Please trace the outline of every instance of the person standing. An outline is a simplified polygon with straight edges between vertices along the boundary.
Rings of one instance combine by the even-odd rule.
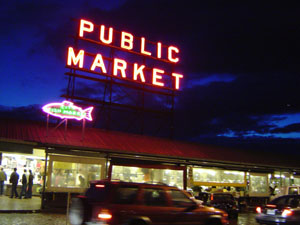
[[[28,185],[26,195],[25,199],[26,198],[32,198],[32,193],[33,181],[34,177],[31,170],[29,170]]]
[[[20,194],[19,199],[22,199],[23,194],[25,198],[26,197],[26,193],[27,181],[26,173],[27,171],[28,170],[24,169],[24,173],[23,173],[21,181],[22,183],[22,188]]]
[[[19,174],[15,171],[17,171],[17,168],[14,168],[14,172],[10,175],[10,182],[12,185],[11,191],[11,195],[10,198],[13,198],[14,194],[16,198],[18,198],[17,187],[19,178]]]
[[[4,187],[4,181],[8,180],[7,179],[7,177],[6,173],[5,173],[3,168],[1,168],[0,175],[0,195],[3,195]]]

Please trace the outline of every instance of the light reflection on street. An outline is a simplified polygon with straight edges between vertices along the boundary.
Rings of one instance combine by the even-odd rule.
[[[42,213],[31,213],[27,214],[21,213],[1,213],[1,220],[0,224],[3,225],[10,225],[14,224],[27,225],[34,225],[38,224],[49,225],[66,225],[66,217],[64,214]],[[255,213],[240,213],[238,219],[236,220],[232,220],[230,221],[230,225],[258,225],[255,221]]]

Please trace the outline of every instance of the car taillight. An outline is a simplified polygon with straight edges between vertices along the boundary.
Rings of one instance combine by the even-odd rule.
[[[262,213],[262,208],[260,207],[256,207],[256,212],[258,213]]]
[[[110,220],[112,218],[112,214],[110,212],[106,211],[102,211],[98,214],[98,218],[104,220]]]
[[[294,212],[288,209],[284,209],[282,213],[283,218],[284,217],[291,216],[293,213]]]
[[[103,184],[96,184],[95,187],[98,188],[104,188],[106,186]]]

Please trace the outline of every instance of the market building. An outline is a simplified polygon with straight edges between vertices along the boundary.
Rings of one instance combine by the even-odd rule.
[[[142,182],[163,183],[185,189],[200,187],[204,190],[213,191],[220,189],[226,189],[233,192],[240,197],[246,197],[249,205],[259,201],[266,201],[270,196],[269,187],[279,187],[289,185],[300,185],[300,167],[296,159],[282,155],[259,153],[259,155],[254,151],[248,151],[196,144],[161,138],[111,131],[107,131],[95,128],[86,128],[84,138],[82,134],[82,128],[78,126],[69,126],[67,130],[63,127],[57,127],[50,123],[48,128],[45,123],[31,121],[1,120],[0,127],[0,139],[1,165],[9,176],[15,166],[20,172],[25,168],[32,170],[35,175],[33,193],[35,195],[41,195],[42,207],[45,209],[53,207],[65,207],[68,193],[78,194],[83,192],[88,186],[90,180],[101,179],[113,179],[132,182]],[[6,181],[6,196],[10,190],[10,183]]]
[[[127,110],[123,122],[128,119],[129,115],[142,120],[136,123],[141,126],[139,130],[144,131],[146,116],[156,113],[170,130],[170,138],[174,132],[175,98],[181,90],[182,83],[185,78],[182,68],[178,68],[181,50],[173,45],[150,41],[144,37],[138,37],[129,32],[118,31],[111,27],[82,19],[78,21],[78,28],[73,46],[68,46],[66,63],[68,82],[65,95],[60,96],[67,100],[60,103],[50,103],[44,106],[43,111],[48,114],[44,122],[24,120],[0,119],[0,162],[9,178],[14,168],[23,171],[30,168],[34,174],[33,195],[41,196],[42,209],[65,208],[70,195],[81,193],[89,186],[89,181],[99,179],[107,179],[131,182],[140,182],[163,183],[185,189],[193,189],[198,191],[231,191],[238,198],[242,198],[250,204],[267,200],[270,196],[270,187],[274,189],[288,185],[300,185],[300,166],[297,160],[287,156],[246,150],[204,145],[123,132],[87,127],[85,123],[92,121],[92,112],[94,108],[98,108],[98,115],[93,115],[99,120],[111,117],[115,109],[120,116],[122,110]],[[97,87],[95,93],[85,93],[74,90],[84,81],[91,92],[93,87]],[[5,180],[6,195],[10,194],[11,184]],[[55,124],[48,120],[50,116],[60,117]],[[153,98],[158,99],[158,105],[154,104]],[[118,96],[122,93],[132,96]],[[161,122],[157,122],[157,126],[161,127]],[[99,111],[107,106],[107,110]],[[76,122],[67,122],[72,119]],[[80,82],[75,85],[75,80]],[[102,96],[99,90],[103,91]]]

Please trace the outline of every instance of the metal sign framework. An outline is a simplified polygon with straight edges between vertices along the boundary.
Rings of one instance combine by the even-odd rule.
[[[74,38],[75,49],[80,43],[95,45],[101,44],[105,48],[109,50],[109,56],[104,58],[108,61],[108,68],[107,74],[96,72],[89,71],[83,68],[79,68],[75,66],[65,65],[70,70],[64,74],[68,76],[68,81],[66,93],[60,96],[67,99],[80,101],[83,104],[87,102],[92,104],[99,110],[95,116],[94,125],[101,124],[106,130],[115,129],[120,129],[118,125],[122,126],[122,131],[129,132],[134,132],[142,134],[162,135],[173,138],[174,134],[174,116],[175,98],[176,94],[174,89],[166,87],[155,88],[144,83],[138,84],[122,80],[115,76],[109,76],[108,74],[112,74],[112,62],[117,53],[125,50],[113,46],[109,46],[81,37],[77,34]],[[76,81],[82,79],[103,84],[103,90],[102,95],[95,98],[80,96],[76,91]],[[146,99],[149,92],[152,98],[159,98],[160,104],[163,108],[155,109],[147,106],[147,101]],[[129,51],[128,52],[139,55],[145,65],[154,58]],[[174,64],[166,63],[165,60],[158,60],[164,62],[166,67],[170,68],[171,72],[174,72]],[[118,119],[122,112],[127,119],[123,119],[121,125]],[[133,104],[128,104],[128,99],[132,99]],[[146,126],[151,122],[151,128]],[[115,95],[117,91],[119,96]],[[91,55],[94,53],[86,53]]]

